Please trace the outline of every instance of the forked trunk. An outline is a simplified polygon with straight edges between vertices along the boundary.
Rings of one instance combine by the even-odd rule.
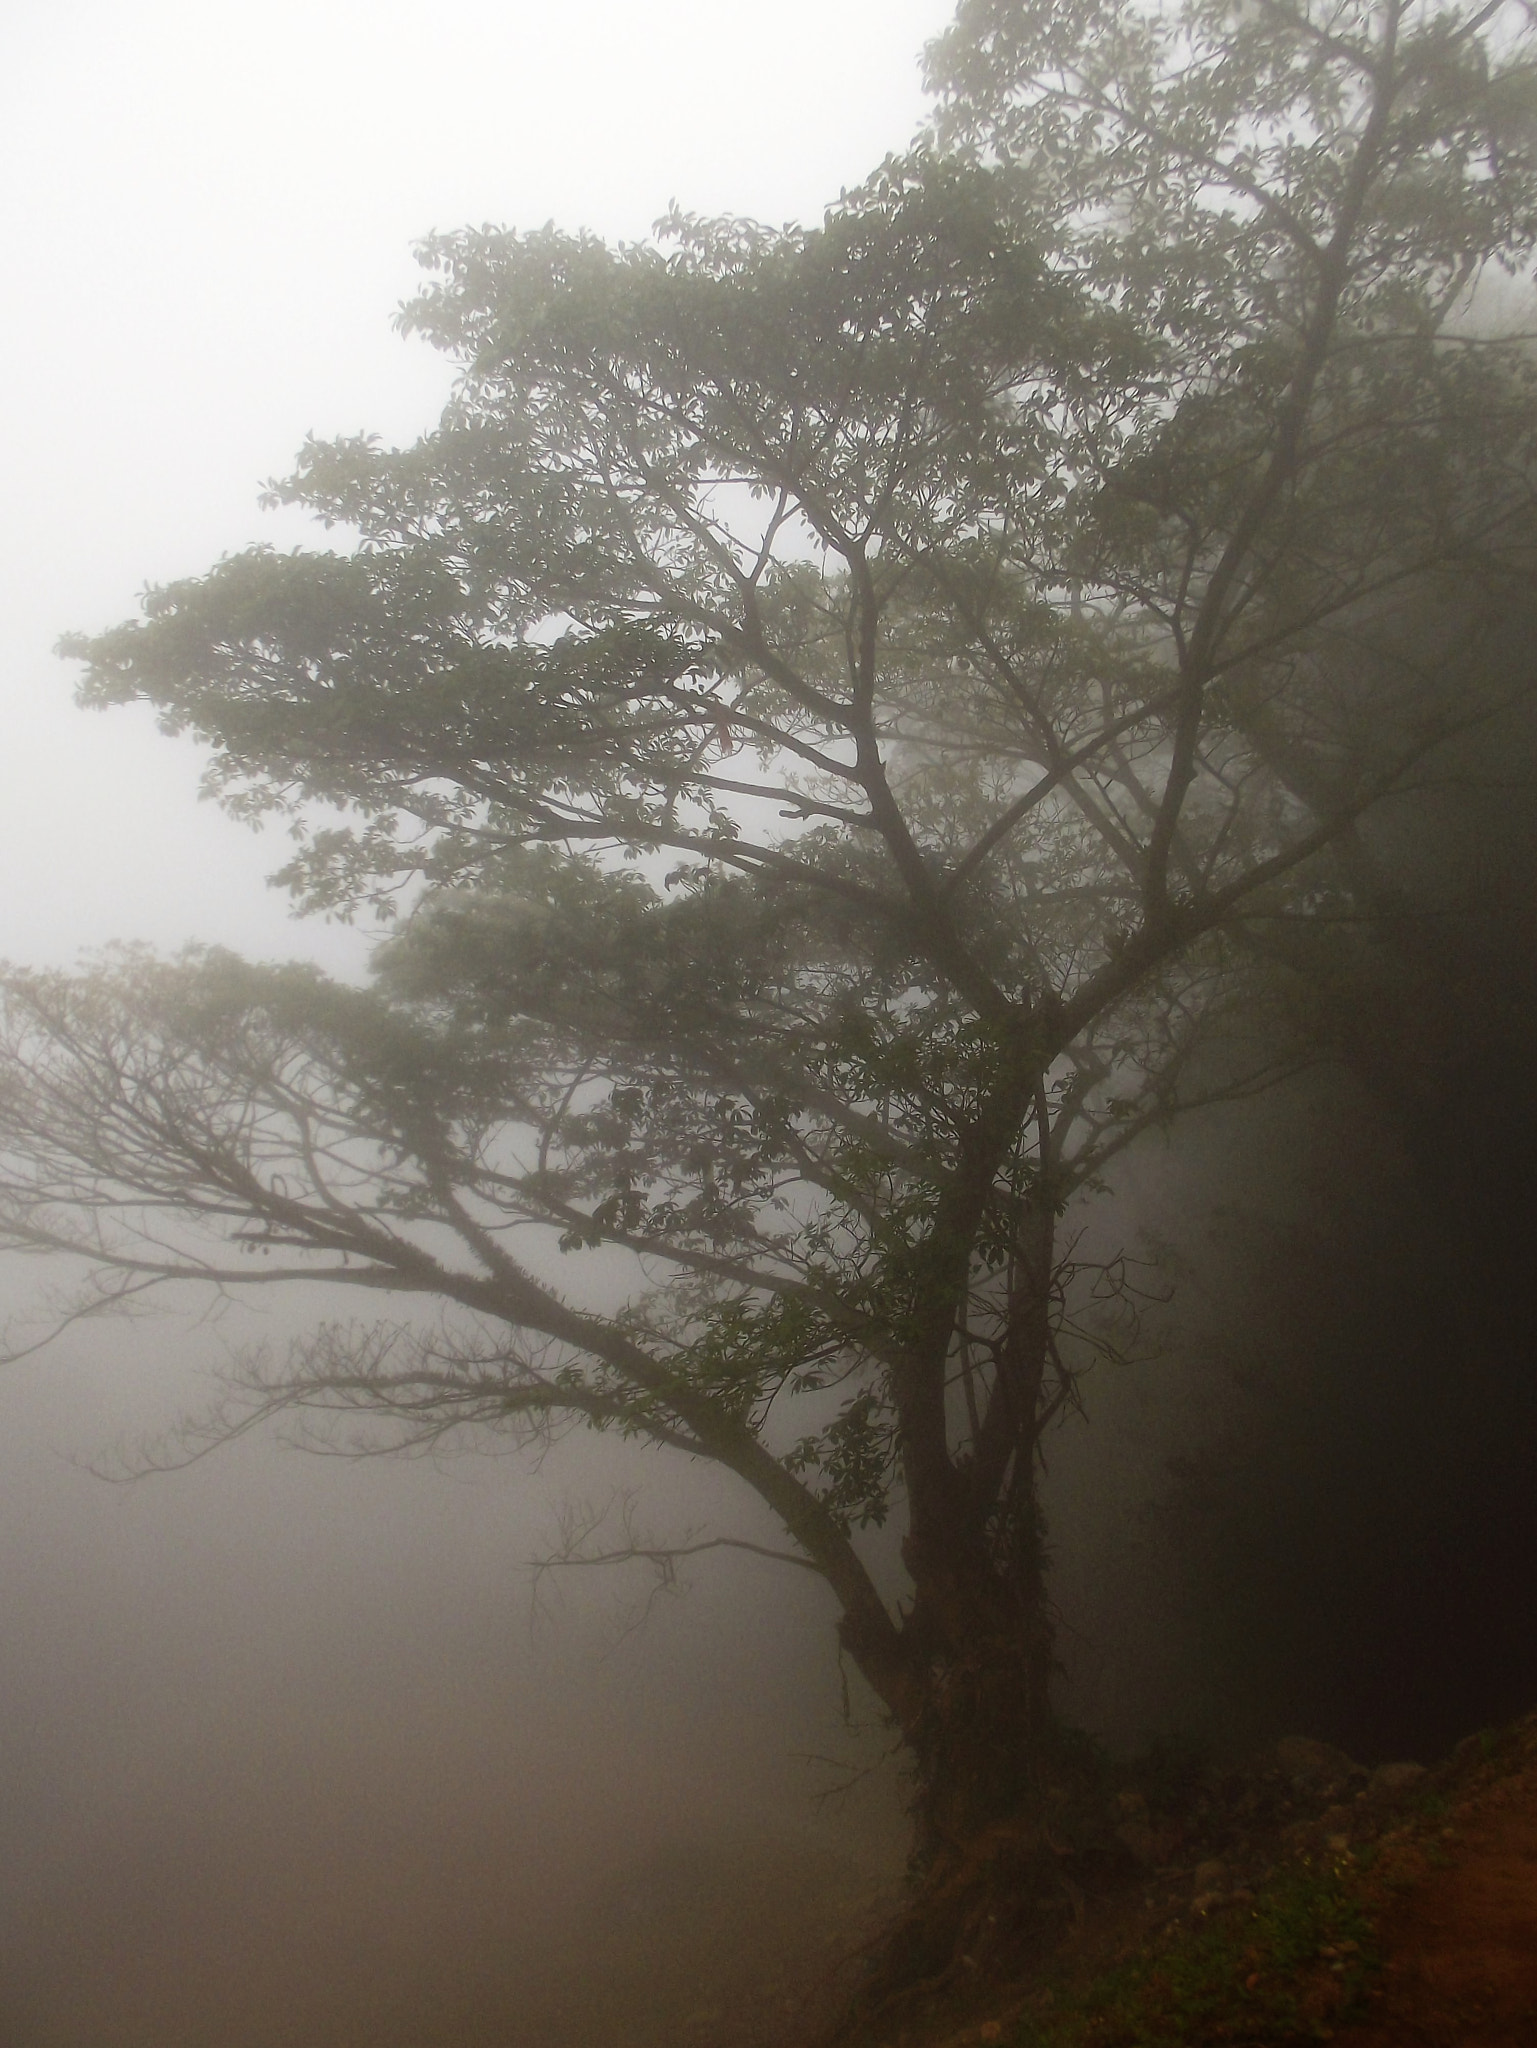
[[[882,1685],[880,1673],[866,1670],[905,1736],[913,1771],[914,1895],[870,1960],[841,2039],[863,2043],[888,2036],[877,2028],[917,1997],[930,1995],[1001,1953],[1028,1952],[1071,1902],[1048,1824],[1048,1779],[1055,1749],[1048,1691],[1053,1665],[1053,1631],[1045,1593],[1040,1525],[1031,1500],[1028,1526],[1018,1529],[1003,1558],[979,1541],[965,1553],[936,1558],[906,1546],[915,1592],[900,1632],[901,1666],[897,1684]],[[858,1646],[846,1630],[845,1643],[858,1662]],[[997,1910],[1000,1897],[1014,1902],[1006,1916]]]
[[[903,1550],[915,1586],[900,1630],[900,1660],[865,1658],[855,1632],[845,1628],[844,1644],[886,1706],[906,1741],[914,1776],[915,1864],[925,1870],[965,1855],[972,1841],[1003,1822],[1028,1829],[1041,1814],[1052,1727],[1048,1692],[1054,1661],[1054,1636],[1045,1588],[1040,1520],[1033,1497],[1000,1558],[997,1546],[980,1540],[925,1551],[910,1539]]]
[[[1028,1556],[1011,1556],[1005,1569],[978,1544],[969,1556],[930,1563],[916,1557],[914,1602],[905,1629],[921,1675],[920,1711],[907,1732],[915,1761],[917,1853],[923,1863],[961,1853],[974,1838],[1003,1821],[1027,1823],[1040,1811],[1050,1730],[1049,1686],[1053,1661],[1053,1635],[1040,1566],[1039,1528],[1032,1528]]]

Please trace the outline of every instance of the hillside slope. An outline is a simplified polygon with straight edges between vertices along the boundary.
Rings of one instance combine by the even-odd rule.
[[[1125,1818],[1117,1833],[1144,1865],[1135,1880],[1073,1899],[1074,1916],[1049,1955],[1024,1969],[962,1955],[961,1968],[877,2011],[854,2012],[837,2038],[841,2048],[1287,2048],[1287,2044],[1330,2039],[1340,2048],[1533,2048],[1537,2041],[1537,1713],[1467,1739],[1436,1770],[1389,1764],[1370,1774],[1330,1747],[1293,1738],[1246,1772],[1200,1775],[1161,1805],[1132,1790],[1112,1796]],[[1001,1891],[987,1922],[1008,1920],[1011,1900]]]

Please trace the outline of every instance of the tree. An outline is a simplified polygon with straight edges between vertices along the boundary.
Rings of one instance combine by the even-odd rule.
[[[362,1411],[414,1435],[472,1423],[537,1435],[574,1419],[715,1461],[755,1492],[838,1602],[840,1639],[910,1747],[922,1847],[941,1859],[1002,1809],[1036,1812],[1051,1753],[1052,1635],[1037,1480],[1043,1438],[1089,1360],[1121,1342],[1129,1306],[1112,1261],[1087,1258],[1080,1211],[1118,1150],[1192,1101],[1251,1089],[1295,1056],[1264,1014],[1267,929],[1353,914],[1351,835],[1530,687],[1494,649],[1531,575],[1533,380],[1523,344],[1475,339],[1454,317],[1484,270],[1519,267],[1537,234],[1533,76],[1512,9],[1398,4],[964,7],[934,54],[937,136],[804,230],[671,217],[655,246],[479,230],[428,242],[429,286],[403,317],[462,366],[440,428],[409,450],[313,442],[276,496],[353,535],[350,552],[246,553],[147,598],[145,620],[71,642],[92,704],[142,699],[213,747],[213,781],[237,814],[290,814],[301,843],[286,879],[312,909],[410,906],[368,992],[208,954],[165,965],[131,954],[80,978],[13,972],[6,985],[4,1242],[88,1261],[87,1310],[166,1284],[318,1280],[440,1303],[443,1320],[327,1326],[255,1378],[257,1404]],[[883,1598],[860,1533],[898,1511],[909,1591]]]

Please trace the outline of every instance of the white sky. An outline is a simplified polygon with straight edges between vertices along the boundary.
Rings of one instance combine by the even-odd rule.
[[[948,0],[629,0],[45,0],[0,27],[0,226],[8,259],[0,289],[0,446],[7,531],[0,552],[0,958],[54,965],[116,938],[223,941],[260,955],[311,954],[343,970],[361,963],[362,938],[289,918],[285,897],[262,884],[284,855],[281,837],[256,838],[196,798],[199,758],[137,711],[87,715],[72,706],[72,671],[49,652],[63,630],[97,630],[131,614],[143,584],[195,573],[252,540],[302,541],[303,522],[257,511],[259,482],[287,470],[304,434],[373,431],[404,441],[431,422],[446,388],[447,364],[394,334],[389,316],[419,278],[409,248],[422,233],[471,221],[586,226],[610,236],[640,236],[674,198],[694,210],[806,219],[910,137],[923,113],[917,54],[950,16]]]
[[[255,955],[305,954],[355,972],[363,938],[290,917],[263,879],[284,855],[196,799],[199,759],[137,712],[81,713],[53,641],[129,617],[144,584],[194,574],[255,539],[296,544],[303,522],[257,511],[260,481],[286,471],[306,431],[411,437],[434,419],[449,376],[443,360],[394,334],[390,314],[419,281],[410,244],[429,230],[489,220],[640,236],[667,205],[807,219],[911,136],[922,114],[917,52],[949,16],[946,0],[502,0],[0,0],[0,624],[0,958],[59,965],[116,938],[225,941]],[[669,1783],[657,1758],[719,1746],[726,1789],[786,1781],[791,1679],[810,1702],[806,1749],[837,1742],[831,1656],[821,1661],[823,1609],[802,1586],[762,1593],[739,1574],[701,1575],[712,1602],[665,1626],[720,1632],[723,1648],[665,1633],[610,1664],[566,1635],[576,1679],[545,1670],[522,1629],[520,1560],[548,1546],[549,1515],[570,1483],[608,1491],[600,1445],[526,1491],[502,1464],[462,1470],[317,1466],[256,1439],[159,1485],[107,1488],[76,1466],[208,1399],[195,1374],[219,1342],[287,1332],[276,1310],[272,1327],[91,1326],[0,1378],[0,1608],[11,1653],[0,1667],[0,1801],[8,1845],[0,1901],[9,2001],[19,1983],[73,2040],[93,1982],[114,2039],[193,2038],[183,2027],[134,2025],[151,1992],[112,1978],[160,1955],[166,1996],[201,2004],[198,2039],[227,2038],[231,1960],[251,1948],[256,1982],[312,2020],[324,1998],[253,1950],[336,1868],[335,1926],[320,1913],[293,1948],[328,1928],[344,1988],[371,1951],[360,1923],[378,1871],[424,1911],[369,1995],[427,1981],[414,1941],[472,1975],[479,1936],[442,1937],[459,1897],[441,1859],[483,1828],[487,1869],[580,1904],[612,1856],[613,1814],[586,1848],[572,1828],[617,1771],[642,1788]],[[206,1902],[184,1842],[203,1838],[220,1815],[209,1872],[240,1888],[240,1913]],[[487,1804],[488,1783],[553,1801],[544,1821]],[[464,1736],[482,1694],[502,1748],[488,1765]],[[657,1526],[714,1498],[670,1475]],[[36,1276],[6,1266],[0,1315],[32,1302]],[[463,1759],[464,1791],[436,1792],[422,1758]],[[112,1891],[120,1951],[104,1947],[89,1899]],[[266,1828],[286,1847],[272,1878],[248,1878]],[[359,1700],[396,1732],[354,1742]]]

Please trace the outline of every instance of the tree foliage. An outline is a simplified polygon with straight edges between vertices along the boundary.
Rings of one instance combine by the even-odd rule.
[[[839,1600],[841,1637],[913,1747],[931,1846],[1031,1786],[1044,1753],[1051,1646],[1036,1479],[1042,1435],[1128,1313],[1113,1264],[1087,1258],[1075,1214],[1119,1150],[1190,1103],[1256,1088],[1297,1056],[1265,930],[1352,914],[1357,830],[1530,688],[1504,627],[1530,585],[1533,382],[1527,351],[1458,324],[1478,279],[1525,263],[1537,231],[1534,75],[1514,9],[1420,4],[967,5],[932,53],[936,132],[807,229],[672,216],[647,245],[482,229],[427,242],[428,285],[402,318],[460,365],[441,425],[410,449],[313,441],[274,493],[345,535],[340,551],[248,552],[146,598],[144,619],[70,643],[94,705],[143,699],[212,748],[212,782],[236,813],[288,815],[300,842],[286,879],[309,908],[408,907],[368,992],[205,954],[169,966],[127,955],[91,977],[11,976],[3,1093],[6,1241],[87,1256],[100,1302],[164,1280],[324,1279],[443,1303],[444,1322],[325,1328],[256,1388],[261,1403],[367,1410],[415,1434],[468,1423],[535,1431],[572,1417],[715,1460],[755,1490]],[[866,1569],[858,1533],[900,1508],[910,1595],[893,1608]]]

